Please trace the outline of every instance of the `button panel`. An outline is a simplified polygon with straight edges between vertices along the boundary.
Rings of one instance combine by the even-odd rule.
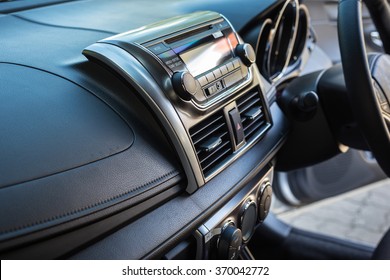
[[[220,80],[218,81],[212,85],[208,87],[205,91],[207,96],[210,96],[215,94],[219,92],[225,88],[224,84],[223,84],[222,80]]]
[[[208,97],[214,95],[235,84],[243,79],[243,76],[240,70],[241,68],[240,60],[237,58],[219,67],[213,69],[205,74],[197,77],[197,79],[201,86],[204,90],[205,95]]]
[[[158,56],[165,64],[167,66],[174,72],[177,71],[181,71],[185,70],[185,67],[183,62],[175,52],[171,50],[169,50],[158,55]]]

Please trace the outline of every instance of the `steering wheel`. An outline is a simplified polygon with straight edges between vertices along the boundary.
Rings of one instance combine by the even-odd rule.
[[[383,42],[384,48],[387,54],[372,54],[367,57],[364,40],[362,19],[361,14],[362,5],[360,0],[340,0],[338,8],[338,30],[339,42],[343,71],[349,100],[356,120],[370,149],[376,158],[383,171],[390,177],[390,135],[389,131],[390,125],[390,23],[390,9],[387,0],[368,0],[367,5],[370,10],[371,15]]]

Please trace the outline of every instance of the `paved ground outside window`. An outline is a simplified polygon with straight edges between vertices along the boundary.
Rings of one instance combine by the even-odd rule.
[[[375,247],[383,235],[390,227],[390,180],[383,180],[348,193],[295,209],[284,205],[277,201],[273,204],[273,210],[278,216],[282,220],[298,228],[307,230],[366,244]]]

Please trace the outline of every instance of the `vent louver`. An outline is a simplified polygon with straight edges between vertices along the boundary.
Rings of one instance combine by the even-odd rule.
[[[268,121],[267,121],[262,101],[260,97],[260,93],[256,90],[254,90],[249,92],[240,98],[236,101],[239,113],[240,111],[241,121],[243,125],[245,138],[247,142],[254,138],[266,129],[269,125]]]
[[[191,138],[193,142],[201,168],[205,177],[209,176],[216,169],[226,160],[228,156],[232,154],[232,148],[229,135],[228,130],[223,113],[220,112],[207,118],[189,130]]]

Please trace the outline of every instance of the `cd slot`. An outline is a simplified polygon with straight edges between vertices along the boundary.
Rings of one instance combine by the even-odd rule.
[[[213,28],[213,26],[212,25],[209,25],[202,27],[195,30],[192,30],[188,32],[178,35],[172,38],[167,39],[164,41],[168,44],[172,44],[195,35],[197,35],[201,33],[209,30]]]

